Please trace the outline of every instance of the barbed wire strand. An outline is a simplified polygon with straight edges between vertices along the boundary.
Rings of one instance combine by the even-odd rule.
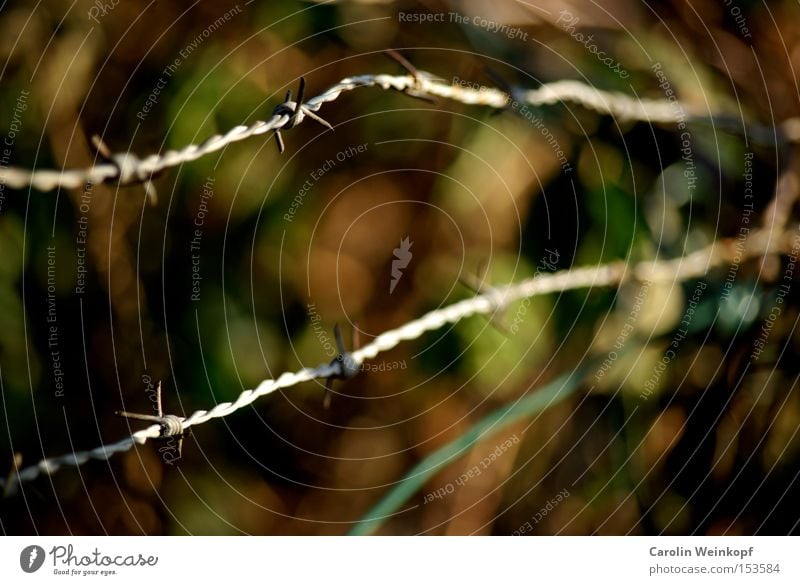
[[[386,90],[395,90],[415,97],[442,98],[456,101],[469,105],[479,105],[500,109],[512,107],[514,103],[540,106],[568,102],[576,103],[600,113],[613,116],[620,121],[634,120],[655,123],[670,123],[685,120],[687,115],[684,107],[679,101],[637,99],[621,93],[604,91],[577,81],[564,80],[546,84],[531,90],[512,90],[511,95],[498,89],[485,87],[479,89],[448,84],[428,73],[418,71],[416,75],[393,75],[383,74],[348,77],[300,105],[301,109],[314,113],[319,111],[323,104],[337,100],[343,93],[364,87],[376,87]],[[30,170],[17,167],[0,167],[0,183],[12,188],[24,188],[29,186],[41,191],[48,191],[58,188],[79,188],[88,183],[116,183],[120,185],[146,184],[163,170],[196,160],[236,142],[273,131],[286,130],[302,122],[303,116],[293,118],[287,111],[293,110],[294,102],[287,101],[276,107],[269,121],[257,121],[251,125],[238,125],[224,134],[215,135],[198,144],[192,144],[178,150],[171,150],[141,158],[130,152],[113,154],[103,157],[105,161],[86,169],[60,170]]]
[[[515,284],[493,287],[486,292],[430,312],[400,327],[380,334],[371,343],[349,354],[347,358],[357,365],[395,347],[402,342],[416,339],[425,333],[470,316],[500,311],[514,301],[539,295],[576,289],[619,285],[628,281],[667,283],[703,277],[713,267],[771,254],[800,253],[800,231],[790,230],[774,235],[763,229],[753,232],[744,242],[733,238],[719,241],[693,253],[676,259],[645,261],[631,265],[623,262],[539,274]],[[284,373],[276,379],[263,380],[255,389],[244,390],[235,401],[218,404],[210,410],[200,410],[185,418],[180,418],[181,432],[214,419],[225,417],[251,404],[260,397],[308,381],[340,375],[344,360]],[[14,493],[17,483],[30,481],[42,474],[51,475],[64,466],[79,466],[91,460],[107,460],[115,454],[127,451],[137,444],[164,437],[164,425],[153,424],[117,442],[82,451],[44,459],[37,464],[15,472],[9,480],[0,482],[6,493]]]

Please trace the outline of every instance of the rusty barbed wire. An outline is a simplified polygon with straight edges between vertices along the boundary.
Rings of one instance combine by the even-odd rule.
[[[721,240],[695,252],[675,259],[644,261],[631,265],[623,262],[565,270],[547,274],[543,273],[514,284],[495,286],[483,293],[430,312],[402,326],[379,335],[370,343],[354,351],[345,353],[330,363],[283,374],[277,378],[264,380],[256,388],[244,390],[234,402],[221,403],[208,410],[198,410],[186,418],[173,415],[166,416],[175,421],[175,434],[217,418],[223,418],[275,391],[316,379],[350,378],[363,362],[395,347],[402,342],[416,339],[425,333],[474,315],[489,314],[502,310],[515,301],[534,296],[577,289],[619,285],[629,281],[668,283],[703,277],[714,267],[772,254],[800,253],[800,231],[788,230],[776,235],[765,228],[754,232],[743,242],[736,238]],[[8,480],[0,480],[0,489],[12,495],[19,483],[30,481],[41,475],[51,475],[64,466],[79,466],[91,460],[108,460],[115,454],[130,450],[135,445],[167,436],[164,423],[160,422],[135,432],[119,441],[92,449],[44,459],[32,466],[19,470],[14,469]]]
[[[654,123],[670,123],[683,121],[692,113],[679,101],[634,98],[622,93],[604,91],[578,81],[565,80],[545,84],[536,89],[511,89],[510,94],[495,88],[487,87],[474,88],[445,83],[442,79],[428,73],[415,70],[413,74],[405,75],[378,74],[349,77],[302,103],[292,101],[290,96],[273,110],[273,116],[267,121],[257,121],[250,125],[239,125],[225,133],[212,136],[200,143],[140,158],[131,152],[115,153],[98,149],[100,163],[85,169],[59,170],[30,170],[17,167],[0,167],[0,183],[15,189],[30,187],[46,192],[58,188],[79,188],[86,184],[113,183],[123,186],[142,184],[149,186],[153,178],[166,169],[187,163],[222,149],[231,144],[273,131],[278,132],[295,127],[308,118],[327,124],[316,115],[323,105],[339,98],[343,93],[364,87],[373,87],[401,92],[416,98],[442,98],[466,104],[503,109],[517,103],[535,107],[570,102],[623,121],[640,121]]]

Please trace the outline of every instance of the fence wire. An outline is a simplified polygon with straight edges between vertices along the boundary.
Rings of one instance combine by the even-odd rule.
[[[541,273],[518,283],[493,287],[485,292],[428,313],[395,329],[380,334],[369,344],[332,363],[285,373],[275,379],[264,380],[256,388],[243,391],[235,401],[219,404],[208,410],[199,410],[187,417],[178,417],[182,431],[217,418],[225,417],[251,404],[259,398],[310,380],[344,376],[344,367],[360,366],[363,362],[395,347],[403,341],[414,340],[426,333],[475,315],[499,313],[512,302],[539,295],[577,289],[619,285],[625,282],[669,283],[703,277],[714,267],[766,255],[786,253],[799,247],[800,231],[790,230],[777,234],[767,228],[753,232],[743,243],[737,239],[722,240],[686,256],[668,260],[644,261],[633,265],[623,262],[565,270],[553,273]],[[164,437],[164,424],[153,424],[119,441],[91,449],[44,459],[32,466],[16,471],[0,485],[8,495],[13,493],[20,483],[30,481],[41,475],[51,475],[64,466],[79,466],[91,460],[107,460],[115,454],[127,451],[150,440]]]
[[[316,119],[323,104],[335,101],[344,93],[363,87],[374,87],[401,92],[413,97],[450,99],[464,104],[485,106],[497,109],[516,108],[521,104],[533,107],[570,102],[621,121],[637,121],[660,124],[681,123],[693,118],[716,122],[713,117],[692,112],[677,100],[638,99],[621,93],[604,91],[577,81],[561,81],[545,84],[536,89],[510,89],[508,93],[495,88],[475,88],[449,84],[427,73],[416,71],[408,75],[364,75],[346,78],[309,100],[295,102],[289,97],[275,108],[269,120],[234,127],[226,133],[213,136],[200,143],[140,158],[132,153],[110,153],[100,140],[96,145],[101,162],[87,169],[57,170],[31,170],[14,167],[0,168],[0,183],[15,189],[30,187],[42,191],[64,188],[79,188],[88,183],[146,184],[166,169],[187,163],[251,137],[293,128],[308,118]],[[121,440],[91,449],[44,459],[32,466],[14,470],[7,480],[0,480],[0,486],[7,495],[13,493],[19,484],[33,480],[41,475],[51,475],[63,467],[77,467],[91,460],[105,460],[150,440],[176,435],[193,426],[230,415],[268,394],[311,380],[345,376],[346,370],[393,348],[402,342],[416,339],[425,333],[474,315],[498,312],[514,301],[538,295],[575,289],[617,285],[628,279],[655,282],[667,282],[703,277],[711,267],[749,257],[784,252],[787,248],[786,237],[794,232],[786,232],[779,236],[762,231],[752,233],[743,252],[737,252],[734,241],[721,241],[690,255],[672,260],[659,260],[631,265],[620,263],[574,269],[536,276],[518,283],[489,289],[483,293],[431,312],[398,328],[380,334],[369,344],[349,354],[347,359],[283,374],[275,379],[264,380],[254,389],[244,390],[235,401],[219,404],[208,410],[199,410],[187,417],[168,417],[178,425],[166,433],[168,426],[162,421],[135,432]],[[775,128],[760,128],[762,135],[794,140],[800,139],[800,122],[792,119]]]
[[[124,186],[136,184],[147,184],[163,170],[190,162],[237,142],[273,131],[287,130],[303,122],[308,112],[317,113],[325,103],[333,102],[346,92],[365,87],[373,87],[401,92],[414,97],[447,99],[470,105],[478,105],[501,109],[513,107],[515,103],[534,107],[569,102],[615,118],[621,122],[633,120],[654,123],[675,123],[686,120],[689,113],[679,101],[639,99],[621,93],[604,91],[577,81],[566,80],[545,84],[536,89],[512,89],[509,94],[496,88],[483,87],[478,89],[449,84],[434,76],[423,72],[412,75],[364,75],[345,78],[320,94],[300,104],[300,114],[294,118],[291,114],[297,104],[290,100],[277,106],[269,120],[234,127],[226,133],[215,135],[198,144],[192,144],[177,150],[170,150],[142,158],[130,152],[100,154],[100,163],[85,169],[59,170],[31,170],[15,167],[0,168],[0,184],[17,189],[32,187],[40,191],[49,191],[60,187],[73,189],[82,187],[87,184],[114,183]]]

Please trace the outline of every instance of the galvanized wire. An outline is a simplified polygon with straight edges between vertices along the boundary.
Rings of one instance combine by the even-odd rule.
[[[182,430],[205,423],[212,419],[225,417],[251,404],[256,400],[277,390],[291,387],[303,382],[343,375],[341,368],[345,362],[360,366],[363,362],[395,347],[403,341],[414,340],[426,333],[471,316],[499,312],[514,301],[539,295],[577,289],[618,285],[629,280],[656,283],[668,283],[703,277],[714,267],[751,258],[798,249],[798,231],[788,231],[776,236],[767,230],[754,231],[744,243],[733,239],[723,240],[678,259],[646,261],[631,265],[622,262],[539,274],[518,283],[491,288],[486,292],[430,312],[400,327],[380,334],[369,344],[348,354],[347,360],[338,360],[312,368],[305,368],[293,373],[287,372],[275,379],[264,380],[254,389],[244,390],[235,401],[219,404],[209,410],[198,410],[186,418],[180,417]],[[115,454],[127,451],[137,444],[145,444],[148,440],[164,437],[162,424],[154,424],[133,433],[122,440],[86,451],[75,452],[56,457],[44,459],[37,464],[18,471],[0,485],[8,493],[13,492],[18,483],[32,480],[42,474],[51,475],[64,466],[79,466],[91,460],[106,460]]]
[[[269,120],[235,127],[224,134],[212,136],[202,143],[141,158],[132,153],[104,153],[102,162],[87,169],[62,170],[29,170],[13,167],[0,168],[0,183],[13,188],[32,187],[43,192],[58,188],[79,188],[88,183],[146,184],[161,171],[190,162],[247,138],[294,127],[306,119],[305,114],[318,112],[323,104],[336,100],[344,93],[360,87],[375,87],[402,92],[415,97],[441,98],[499,109],[516,107],[520,104],[539,106],[571,102],[623,121],[637,120],[653,123],[677,123],[685,120],[688,114],[683,105],[678,101],[637,99],[620,93],[606,92],[576,81],[557,81],[532,90],[511,90],[510,94],[494,88],[474,88],[448,84],[424,71],[410,75],[363,75],[344,79],[319,95],[299,104],[289,101],[279,104]],[[722,242],[686,257],[668,261],[643,262],[630,270],[623,264],[596,266],[539,275],[516,284],[493,288],[487,292],[431,312],[398,328],[381,334],[369,344],[348,355],[352,363],[359,364],[397,346],[400,342],[418,338],[423,334],[472,315],[492,313],[519,299],[554,292],[587,287],[616,285],[629,277],[653,281],[681,280],[704,275],[709,267],[731,259],[724,252],[732,247]],[[44,459],[35,465],[13,472],[10,478],[0,484],[8,495],[21,482],[30,481],[43,474],[50,475],[62,467],[79,466],[91,460],[107,460],[115,454],[128,451],[135,445],[166,436],[164,424],[153,424],[119,441],[91,449]],[[185,418],[179,416],[179,431],[228,415],[277,390],[315,379],[341,375],[344,359],[262,381],[255,389],[243,391],[236,401],[219,404],[207,411],[200,410]],[[751,246],[752,255],[767,253],[771,245]],[[793,139],[800,131],[786,133]],[[749,241],[760,242],[754,233]]]
[[[417,71],[417,75],[364,75],[346,78],[302,104],[302,109],[317,113],[324,104],[338,99],[343,93],[364,87],[376,87],[386,90],[395,90],[415,97],[442,98],[472,105],[481,105],[499,109],[511,107],[516,103],[537,106],[571,102],[600,113],[613,116],[621,121],[637,120],[655,123],[669,123],[684,120],[687,114],[678,101],[638,99],[620,93],[603,91],[577,81],[556,81],[531,90],[511,90],[511,95],[495,88],[474,88],[448,84],[427,73]],[[192,144],[177,150],[170,150],[141,158],[130,152],[110,154],[101,158],[102,162],[86,169],[59,170],[31,170],[14,167],[0,168],[0,184],[17,189],[32,187],[41,191],[49,191],[60,187],[75,189],[87,184],[114,183],[124,186],[148,182],[165,169],[181,165],[222,149],[231,144],[272,131],[289,129],[303,121],[302,117],[293,121],[287,112],[295,103],[286,101],[275,108],[274,114],[269,120],[236,126],[224,134],[215,135],[198,144]]]

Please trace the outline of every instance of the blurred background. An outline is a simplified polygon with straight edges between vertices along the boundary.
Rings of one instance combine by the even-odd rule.
[[[152,414],[155,388],[161,380],[166,412],[184,415],[230,400],[265,379],[334,358],[334,323],[365,341],[428,311],[475,294],[459,280],[476,276],[498,285],[565,268],[683,256],[724,237],[743,237],[759,226],[780,176],[796,189],[796,156],[770,132],[752,132],[741,122],[769,127],[798,114],[800,7],[792,1],[593,2],[207,2],[49,0],[40,4],[4,3],[0,11],[0,119],[2,166],[82,169],[95,159],[86,137],[98,133],[113,151],[146,154],[185,146],[236,126],[266,119],[304,75],[309,98],[345,77],[368,73],[406,74],[384,51],[395,47],[418,69],[459,85],[531,88],[565,78],[643,98],[667,99],[670,91],[696,112],[728,114],[727,124],[692,122],[683,133],[670,125],[621,122],[571,104],[502,111],[441,100],[433,104],[376,88],[348,92],[319,112],[336,130],[309,122],[283,134],[287,150],[280,156],[270,135],[249,139],[159,176],[157,206],[148,205],[143,188],[106,185],[45,193],[4,188],[0,196],[0,469],[10,468],[16,452],[28,466],[43,458],[118,440],[140,426],[113,415],[119,409]],[[152,442],[112,458],[41,477],[0,502],[0,526],[5,534],[345,534],[418,463],[497,409],[532,393],[595,356],[599,361],[568,400],[483,438],[438,471],[377,529],[379,534],[781,534],[797,532],[800,460],[796,275],[784,259],[770,258],[712,270],[702,282],[569,291],[509,306],[501,326],[475,316],[383,353],[352,380],[335,384],[330,409],[323,408],[324,380],[270,395],[233,415],[200,426],[185,440],[180,462],[164,443]]]

